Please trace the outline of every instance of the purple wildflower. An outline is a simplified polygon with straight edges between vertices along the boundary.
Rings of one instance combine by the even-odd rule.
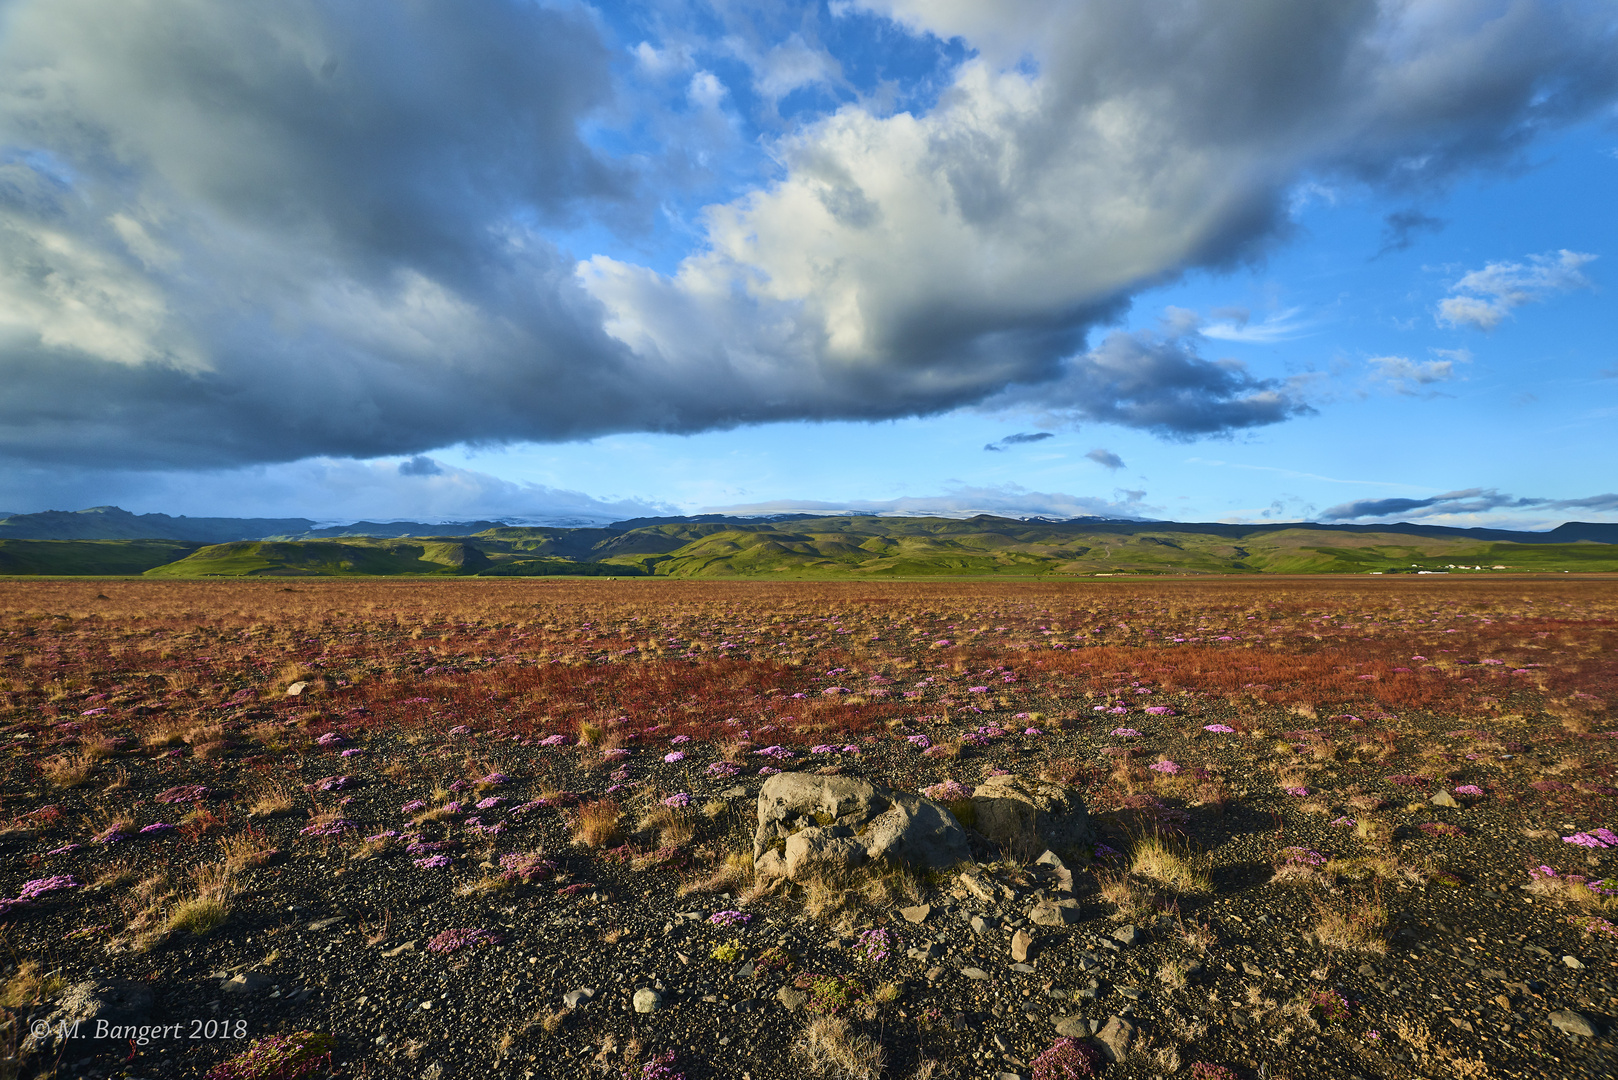
[[[1178,764],[1170,760],[1164,760],[1155,763],[1148,767],[1152,770],[1167,775],[1175,775],[1182,771],[1182,767]]]
[[[420,869],[429,870],[445,868],[451,865],[452,860],[450,856],[439,854],[413,860],[414,865]]]
[[[1234,728],[1224,724],[1210,724],[1204,726],[1203,730],[1213,733],[1221,734],[1234,733]]]
[[[413,800],[402,805],[400,809],[402,814],[413,814],[427,809],[427,804],[421,800]]]
[[[1141,737],[1141,732],[1131,728],[1119,728],[1114,730],[1110,733],[1113,737],[1126,738],[1134,738]]]
[[[140,828],[140,833],[145,834],[167,831],[176,827],[172,824],[161,822],[156,822]]]
[[[457,928],[443,931],[428,941],[426,948],[430,951],[440,953],[452,953],[464,948],[485,944],[498,946],[504,939],[498,934],[478,928]]]
[[[691,800],[691,796],[685,792],[679,792],[661,800],[663,805],[672,809],[683,809],[690,806]]]
[[[505,797],[491,796],[478,801],[475,805],[478,810],[489,810],[497,807],[507,800]]]
[[[345,745],[347,741],[341,734],[334,732],[328,732],[316,739],[316,744],[324,748],[328,748]]]
[[[677,763],[684,760],[687,755],[682,751],[671,751],[663,756],[663,761],[670,764]]]
[[[707,921],[713,925],[726,928],[731,928],[751,922],[752,915],[734,910],[717,911],[710,915]]]

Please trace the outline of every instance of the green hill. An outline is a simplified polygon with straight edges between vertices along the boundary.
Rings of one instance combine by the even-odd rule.
[[[838,516],[784,521],[657,521],[631,528],[492,528],[474,535],[401,539],[357,537],[241,541],[203,546],[172,541],[0,541],[0,574],[144,574],[161,578],[284,576],[662,576],[691,578],[762,577],[793,579],[973,576],[1060,576],[1167,574],[1494,572],[1618,571],[1618,544],[1581,540],[1575,543],[1513,542],[1461,534],[1314,526],[1216,526],[1121,522],[1034,522],[981,516],[967,519]]]

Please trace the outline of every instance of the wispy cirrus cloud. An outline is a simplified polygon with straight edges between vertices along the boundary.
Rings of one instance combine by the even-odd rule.
[[[1452,491],[1422,499],[1390,498],[1353,501],[1328,508],[1320,515],[1323,521],[1349,521],[1370,519],[1446,517],[1460,515],[1473,515],[1502,510],[1536,509],[1541,510],[1582,510],[1600,513],[1618,512],[1618,492],[1573,499],[1557,499],[1545,497],[1520,497],[1485,488],[1471,488]]]
[[[1054,437],[1054,433],[1048,432],[1035,432],[1031,433],[1016,433],[985,445],[983,449],[990,452],[1002,452],[1013,446],[1030,444],[1040,442]]]
[[[1491,332],[1518,307],[1548,299],[1553,294],[1591,287],[1590,281],[1582,272],[1583,267],[1596,259],[1596,255],[1563,249],[1556,252],[1530,256],[1526,262],[1487,263],[1483,269],[1469,272],[1452,286],[1450,295],[1439,302],[1437,316],[1439,323],[1457,327],[1467,326]]]

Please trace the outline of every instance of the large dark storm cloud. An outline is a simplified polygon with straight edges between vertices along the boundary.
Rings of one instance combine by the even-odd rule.
[[[517,0],[287,0],[265,5],[192,0],[13,0],[0,6],[0,453],[15,461],[124,468],[227,465],[329,455],[412,454],[453,443],[567,439],[625,430],[686,431],[773,419],[893,417],[1011,398],[1076,417],[1185,438],[1280,422],[1308,408],[1295,389],[1198,356],[1188,340],[1116,336],[1087,351],[1087,334],[1141,290],[1188,270],[1250,258],[1286,232],[1286,196],[1302,179],[1344,177],[1403,193],[1511,161],[1543,131],[1589,115],[1614,97],[1614,10],[1604,3],[1423,0],[1110,0],[869,4],[920,32],[963,37],[978,51],[930,113],[880,115],[856,103],[796,131],[778,144],[779,178],[708,214],[704,241],[674,275],[555,246],[556,229],[631,219],[656,200],[627,163],[592,150],[579,131],[615,94],[609,44],[589,10]]]

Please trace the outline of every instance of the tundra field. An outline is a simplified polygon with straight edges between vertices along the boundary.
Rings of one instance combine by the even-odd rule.
[[[805,583],[653,581],[0,581],[0,1076],[548,1078],[1149,1078],[1609,1077],[1618,1072],[1618,870],[1618,579],[1504,577]],[[776,814],[787,789],[843,792],[941,823],[929,840],[972,857],[955,867],[882,858],[847,802],[794,819]]]

